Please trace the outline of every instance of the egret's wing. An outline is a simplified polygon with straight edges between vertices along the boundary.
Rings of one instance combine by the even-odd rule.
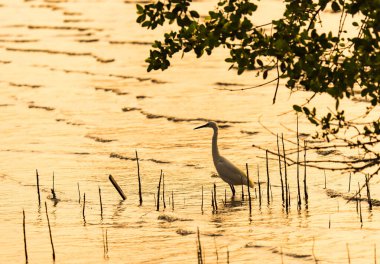
[[[216,167],[219,174],[222,179],[231,184],[236,185],[242,185],[242,183],[247,186],[247,178],[244,172],[242,171],[232,163],[224,157],[220,157],[216,163]],[[253,185],[251,181],[250,182],[249,186],[253,187]]]

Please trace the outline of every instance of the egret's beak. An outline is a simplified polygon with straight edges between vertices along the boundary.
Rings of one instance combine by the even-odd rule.
[[[195,128],[194,129],[194,130],[206,127],[208,127],[208,124],[204,124],[206,125],[199,126]]]

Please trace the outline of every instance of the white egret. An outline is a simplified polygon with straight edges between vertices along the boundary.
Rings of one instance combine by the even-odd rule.
[[[212,153],[214,165],[220,177],[227,183],[228,183],[231,189],[233,196],[235,196],[235,190],[234,185],[248,185],[248,179],[245,173],[242,171],[228,160],[219,154],[217,142],[218,136],[218,127],[216,123],[211,121],[204,125],[194,128],[194,130],[197,129],[204,128],[208,127],[213,129],[212,146]],[[249,179],[249,187],[253,187],[253,182]]]

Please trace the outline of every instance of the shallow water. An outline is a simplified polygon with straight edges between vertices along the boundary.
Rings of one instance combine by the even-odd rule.
[[[266,180],[264,151],[253,148],[252,144],[276,151],[276,138],[266,128],[276,133],[284,133],[285,138],[295,141],[296,117],[291,113],[282,115],[307,96],[300,93],[292,95],[281,85],[276,104],[272,105],[274,85],[242,92],[220,91],[226,87],[248,87],[263,82],[252,75],[238,76],[223,62],[225,51],[217,51],[211,56],[197,60],[191,55],[175,59],[172,68],[164,72],[147,73],[144,60],[148,54],[150,42],[161,36],[163,30],[147,31],[136,24],[135,3],[109,0],[87,1],[0,1],[0,67],[2,74],[0,80],[0,115],[2,134],[0,141],[0,232],[0,263],[19,263],[24,261],[22,210],[26,212],[26,235],[30,263],[43,263],[52,261],[48,229],[43,202],[47,202],[57,263],[193,263],[197,261],[196,232],[198,227],[206,263],[225,263],[228,250],[230,263],[314,263],[316,258],[322,263],[347,263],[347,244],[352,263],[372,263],[374,259],[374,246],[380,237],[379,209],[368,210],[368,205],[362,202],[363,222],[362,226],[354,202],[348,204],[341,194],[333,198],[333,191],[348,196],[348,176],[327,171],[327,191],[324,187],[325,177],[323,171],[308,169],[309,208],[296,209],[296,166],[288,168],[292,202],[290,212],[286,213],[282,207],[278,164],[275,156],[269,163],[273,195],[273,201],[267,205],[265,183],[261,185],[264,196],[261,207],[257,198],[253,200],[252,216],[250,218],[247,201],[241,201],[239,187],[236,201],[231,200],[228,185],[215,176],[211,156],[211,130],[192,130],[206,120],[218,120],[221,126],[219,143],[221,153],[242,168],[249,162],[252,176],[257,180],[256,168],[260,167],[261,182]],[[281,2],[263,1],[263,10],[257,17],[258,24],[269,21],[268,12],[274,17],[282,13]],[[165,173],[166,209],[154,210],[160,170]],[[138,188],[135,149],[139,153],[144,204],[138,207]],[[113,175],[127,195],[127,201],[122,201],[108,179],[109,174]],[[210,197],[214,181],[217,186],[218,212],[213,214]],[[300,132],[311,134],[314,128],[300,118]],[[36,168],[40,174],[41,204],[39,208],[36,188]],[[193,3],[196,8],[207,10],[215,4],[210,1]],[[57,201],[51,200],[52,176],[54,171]],[[108,240],[108,257],[104,257],[103,236],[106,229]],[[104,214],[101,218],[98,191],[101,187]],[[332,102],[327,98],[319,98],[318,105],[327,106]],[[353,176],[352,185],[365,182],[361,176]],[[204,212],[201,211],[201,186],[204,190]],[[326,159],[319,153],[309,153],[311,158]],[[82,215],[84,192],[86,196],[85,220]],[[80,204],[78,196],[78,183],[81,194]],[[353,111],[362,107],[355,103]],[[227,203],[223,194],[227,188]],[[174,199],[174,211],[172,207],[172,192]],[[376,186],[372,186],[375,199]],[[286,141],[287,147],[295,147]]]

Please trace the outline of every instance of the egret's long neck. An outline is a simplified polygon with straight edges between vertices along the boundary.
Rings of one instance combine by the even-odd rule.
[[[214,131],[212,139],[212,155],[214,159],[220,156],[217,143],[218,135],[218,128],[214,128]]]

